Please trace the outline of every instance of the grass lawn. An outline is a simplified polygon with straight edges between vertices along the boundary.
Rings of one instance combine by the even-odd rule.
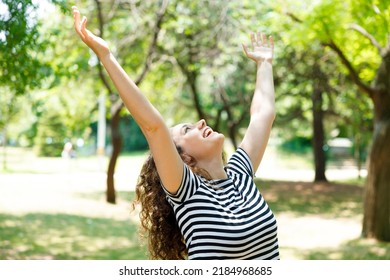
[[[297,219],[303,221],[300,225],[296,234],[296,239],[303,239],[302,235],[307,233],[307,239],[314,239],[318,241],[317,245],[310,248],[296,246],[291,249],[280,241],[281,252],[292,250],[294,255],[293,259],[318,260],[390,260],[390,242],[379,242],[375,240],[360,238],[361,223],[363,215],[363,194],[364,188],[360,185],[352,185],[348,183],[322,183],[300,182],[270,181],[264,181],[258,180],[257,185],[262,186],[262,192],[267,201],[277,218],[282,217],[286,215],[291,222]],[[336,246],[326,246],[332,238],[342,235],[342,230],[351,226],[357,227],[358,234],[355,238],[349,239],[345,239]],[[285,228],[289,235],[294,236],[294,228]],[[284,224],[279,222],[279,228],[281,231]],[[300,240],[297,244],[305,244],[305,240]],[[313,231],[316,235],[309,236]],[[322,227],[314,229],[316,227]]]
[[[138,231],[138,221],[133,218],[135,214],[128,211],[128,217],[122,214],[117,217],[113,215],[109,217],[95,213],[90,215],[73,213],[65,210],[58,212],[36,212],[15,214],[7,213],[0,213],[0,259],[89,259],[100,260],[147,259],[145,247],[141,246]],[[88,195],[75,195],[85,200],[93,199],[98,203],[106,204],[100,199],[104,193],[93,193]],[[121,193],[117,195],[131,199],[132,193]],[[108,209],[120,207],[107,204],[103,207]],[[119,204],[125,204],[122,200]],[[96,210],[90,208],[91,212]]]
[[[10,152],[9,167],[10,171],[0,174],[0,259],[101,259],[112,260],[147,259],[146,247],[139,238],[137,213],[130,211],[131,200],[134,194],[129,186],[134,183],[128,178],[137,173],[143,155],[121,157],[118,168],[117,185],[118,204],[114,205],[105,203],[105,188],[104,171],[96,158],[79,159],[64,171],[64,162],[59,159],[35,158],[29,151],[21,153],[14,150]],[[321,184],[306,182],[281,181],[282,180],[257,180],[257,184],[277,218],[279,230],[279,242],[282,259],[390,259],[390,243],[386,243],[360,238],[363,203],[363,189],[361,181]]]
[[[137,226],[135,223],[128,223],[111,219],[85,217],[76,215],[62,214],[32,213],[20,216],[5,214],[0,214],[0,233],[1,237],[0,246],[1,250],[0,255],[0,259],[111,259],[115,260],[126,259],[145,259],[144,249],[139,246],[136,234]]]

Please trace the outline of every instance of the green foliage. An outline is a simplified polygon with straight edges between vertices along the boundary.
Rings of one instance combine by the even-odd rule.
[[[366,30],[375,37],[376,40],[383,46],[389,41],[386,35],[390,33],[390,0],[349,0],[349,12],[353,18],[353,22],[365,27]]]
[[[39,87],[41,85],[41,81],[51,73],[51,69],[48,64],[40,60],[37,56],[38,53],[43,53],[47,47],[46,42],[42,41],[38,29],[39,23],[33,13],[36,7],[31,0],[16,1],[10,0],[4,0],[0,3],[3,12],[0,15],[0,87],[6,87],[16,94],[24,94],[27,90]]]
[[[349,0],[349,11],[353,20],[349,23],[356,24],[371,34],[381,47],[385,47],[389,40],[388,35],[390,32],[390,0],[356,0],[358,1]],[[361,78],[369,84],[374,79],[381,60],[378,51],[368,39],[355,29],[348,29],[345,32],[349,38],[349,44],[341,44],[342,49],[344,49],[347,56],[356,68]],[[356,27],[350,25],[349,28]]]
[[[124,134],[123,148],[122,150],[127,152],[138,151],[143,151],[147,149],[148,148],[148,144],[145,137],[136,122],[130,116],[126,116],[128,117],[122,119],[121,126],[120,130],[121,129],[123,136]]]
[[[0,87],[2,101],[0,105],[0,129],[5,122],[9,125],[9,133],[13,140],[18,140],[19,144],[30,146],[36,141],[37,150],[41,155],[60,156],[65,139],[74,140],[74,138],[83,138],[86,142],[89,135],[89,126],[95,117],[92,112],[96,105],[96,83],[91,79],[84,80],[82,69],[88,69],[89,57],[80,51],[83,46],[79,44],[79,39],[73,36],[72,19],[69,15],[68,5],[67,1],[53,1],[62,10],[66,9],[67,14],[62,16],[57,7],[51,7],[46,14],[42,14],[42,10],[27,3],[25,9],[21,3],[17,16],[23,16],[24,20],[29,27],[24,31],[34,34],[36,38],[31,46],[25,42],[29,36],[17,42],[13,35],[7,38],[7,44],[14,42],[19,46],[16,50],[25,50],[25,55],[34,55],[31,59],[25,56],[20,55],[20,63],[27,59],[26,67],[32,58],[52,69],[40,79],[37,75],[29,78],[39,81],[39,85],[35,86],[28,80],[10,84],[7,88]],[[14,85],[24,87],[22,83],[26,84],[26,90],[23,98],[15,95]],[[36,65],[32,65],[31,72],[39,71]],[[34,13],[23,15],[24,9]],[[16,29],[18,24],[23,24],[22,20],[14,23]],[[12,67],[8,67],[10,71],[14,71]],[[19,44],[25,45],[23,49]],[[18,122],[20,118],[24,120]]]
[[[30,0],[17,1],[9,0],[4,0],[0,2],[1,11],[0,14],[0,114],[0,131],[8,125],[8,130],[4,130],[5,137],[21,115],[20,109],[25,107],[21,102],[26,101],[18,97],[33,89],[40,87],[47,76],[52,72],[49,64],[44,61],[40,60],[40,53],[45,53],[48,44],[41,37],[39,31],[39,22],[35,13],[37,6]]]
[[[388,10],[389,6],[380,1],[363,0],[355,1],[336,1],[332,0],[314,1],[278,1],[273,5],[275,10],[279,12],[279,17],[271,19],[274,26],[278,30],[285,45],[282,52],[275,51],[277,63],[275,69],[276,75],[278,116],[276,122],[279,134],[283,138],[292,138],[296,136],[311,137],[311,117],[308,113],[311,109],[310,96],[316,82],[323,91],[323,104],[326,138],[339,137],[348,137],[354,141],[354,150],[360,151],[359,157],[364,158],[364,152],[367,148],[372,129],[373,109],[373,104],[369,97],[360,91],[348,77],[348,71],[334,52],[323,45],[332,42],[336,43],[346,55],[361,78],[368,82],[373,80],[380,60],[377,50],[372,45],[369,40],[353,29],[354,24],[358,24],[372,34],[380,42],[384,43],[389,25]],[[321,80],[316,79],[313,73],[314,65],[320,66]]]
[[[14,118],[17,113],[18,109],[17,99],[15,95],[11,92],[5,88],[0,88],[0,130],[1,130],[8,124],[9,124],[10,120]]]
[[[38,154],[48,156],[60,156],[64,144],[67,140],[75,143],[77,139],[82,138],[86,143],[91,134],[90,124],[98,119],[94,113],[97,106],[95,99],[94,101],[95,94],[91,89],[91,85],[88,81],[82,84],[71,82],[66,83],[68,84],[63,83],[63,88],[55,88],[46,92],[34,92],[31,102],[36,116],[36,120],[37,131],[34,140],[37,148]]]
[[[66,128],[59,113],[55,111],[46,111],[39,120],[38,125],[38,130],[35,143],[36,145],[36,151],[39,156],[61,156],[61,152],[63,148],[67,134]]]
[[[157,52],[152,56],[151,70],[141,85],[141,89],[164,116],[169,125],[184,121],[197,121],[189,79],[194,78],[201,107],[213,127],[228,135],[233,120],[238,122],[235,133],[239,136],[248,123],[248,107],[253,93],[255,73],[254,65],[244,55],[240,46],[241,41],[249,43],[249,31],[261,30],[273,35],[275,40],[275,54],[274,71],[277,99],[277,113],[276,124],[280,137],[290,139],[294,137],[311,139],[311,94],[313,90],[313,65],[318,64],[322,72],[325,91],[323,108],[326,113],[326,131],[328,135],[336,131],[350,138],[369,133],[371,129],[372,107],[366,96],[356,98],[357,89],[345,78],[347,72],[330,51],[321,45],[321,41],[335,40],[353,61],[361,76],[368,81],[374,77],[379,58],[374,47],[357,32],[349,29],[350,23],[358,23],[374,34],[379,43],[384,44],[389,27],[389,1],[368,0],[348,1],[325,0],[319,1],[276,1],[272,2],[234,1],[170,1],[158,40]],[[10,64],[12,51],[12,45],[19,45],[14,51],[21,54],[19,63],[26,63],[26,67],[34,68],[39,76],[33,83],[21,81],[17,86],[32,85],[40,80],[41,86],[55,88],[52,94],[57,96],[61,106],[56,107],[59,115],[58,119],[66,129],[66,138],[89,137],[88,125],[96,121],[95,108],[97,97],[105,89],[99,79],[96,58],[77,37],[73,29],[69,1],[51,0],[57,7],[54,12],[41,16],[41,22],[36,14],[26,16],[27,11],[37,9],[31,1],[25,0],[17,7],[14,1],[2,1],[12,6],[18,21],[13,21],[4,14],[1,19],[4,29],[0,36],[0,43],[11,51],[1,51],[1,63],[7,63],[0,68],[19,75],[19,69]],[[136,78],[141,71],[148,48],[160,1],[138,1],[118,2],[114,5],[109,1],[101,2],[105,27],[103,35],[131,78]],[[31,104],[40,108],[31,111],[36,118],[28,132],[29,140],[37,134],[39,121],[43,111],[53,110],[53,103],[39,98],[39,93],[32,92]],[[95,2],[89,0],[80,2],[81,13],[88,15],[88,26],[96,34],[98,25]],[[125,136],[125,146],[143,146],[141,139]],[[10,94],[2,104],[10,104],[14,94]],[[17,103],[13,102],[8,108],[22,108]],[[7,31],[18,29],[27,36]],[[3,91],[13,92],[13,88],[2,87]],[[296,22],[288,13],[292,14],[302,21]],[[30,64],[35,58],[40,64]],[[3,111],[1,121],[6,119]],[[106,117],[110,118],[110,109]]]
[[[291,139],[287,139],[282,142],[280,146],[280,148],[284,151],[288,152],[292,152],[301,154],[305,154],[309,152],[311,149],[312,144],[312,140],[307,138],[303,137],[296,136]]]
[[[10,92],[0,92],[0,104],[5,105],[0,107],[0,132],[4,127],[7,131],[8,138],[9,138],[13,144],[19,144],[23,146],[31,146],[32,141],[36,134],[36,117],[33,112],[29,95],[20,96],[16,96]]]
[[[173,118],[176,123],[186,121],[193,122],[202,117],[206,119],[210,125],[219,131],[231,137],[239,134],[240,128],[246,127],[249,117],[248,107],[253,94],[255,73],[255,65],[246,58],[240,46],[242,42],[249,42],[249,31],[255,31],[259,24],[255,14],[261,10],[266,11],[264,4],[236,1],[222,2],[214,1],[173,1],[168,10],[168,17],[164,22],[164,31],[159,42],[159,50],[165,56],[173,57],[173,77],[180,75],[183,79],[183,88],[177,94],[177,102],[168,105],[174,108],[169,111],[174,112]],[[255,27],[248,27],[256,21]]]

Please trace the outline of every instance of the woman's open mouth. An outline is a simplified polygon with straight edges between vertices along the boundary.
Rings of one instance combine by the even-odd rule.
[[[213,131],[210,127],[206,127],[203,132],[203,138],[207,138],[209,136],[213,133]]]

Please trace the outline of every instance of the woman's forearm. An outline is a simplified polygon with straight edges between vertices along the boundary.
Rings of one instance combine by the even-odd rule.
[[[256,85],[254,95],[252,100],[251,109],[251,116],[258,114],[269,116],[273,119],[275,116],[275,101],[274,90],[273,71],[272,64],[266,61],[257,64]]]
[[[100,60],[108,73],[116,88],[122,100],[134,119],[143,131],[147,134],[154,131],[162,125],[165,125],[160,114],[156,109],[143,94],[137,85],[132,81],[113,55],[112,53],[109,53],[103,57],[99,57]]]

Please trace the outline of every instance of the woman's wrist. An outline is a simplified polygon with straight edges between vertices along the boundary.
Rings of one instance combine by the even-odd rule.
[[[109,51],[103,54],[97,54],[98,59],[104,64],[105,61],[111,60],[112,56],[112,53]]]
[[[260,60],[256,61],[257,67],[258,68],[259,68],[263,65],[262,64],[266,63],[272,66],[272,59],[262,59],[264,60]]]

